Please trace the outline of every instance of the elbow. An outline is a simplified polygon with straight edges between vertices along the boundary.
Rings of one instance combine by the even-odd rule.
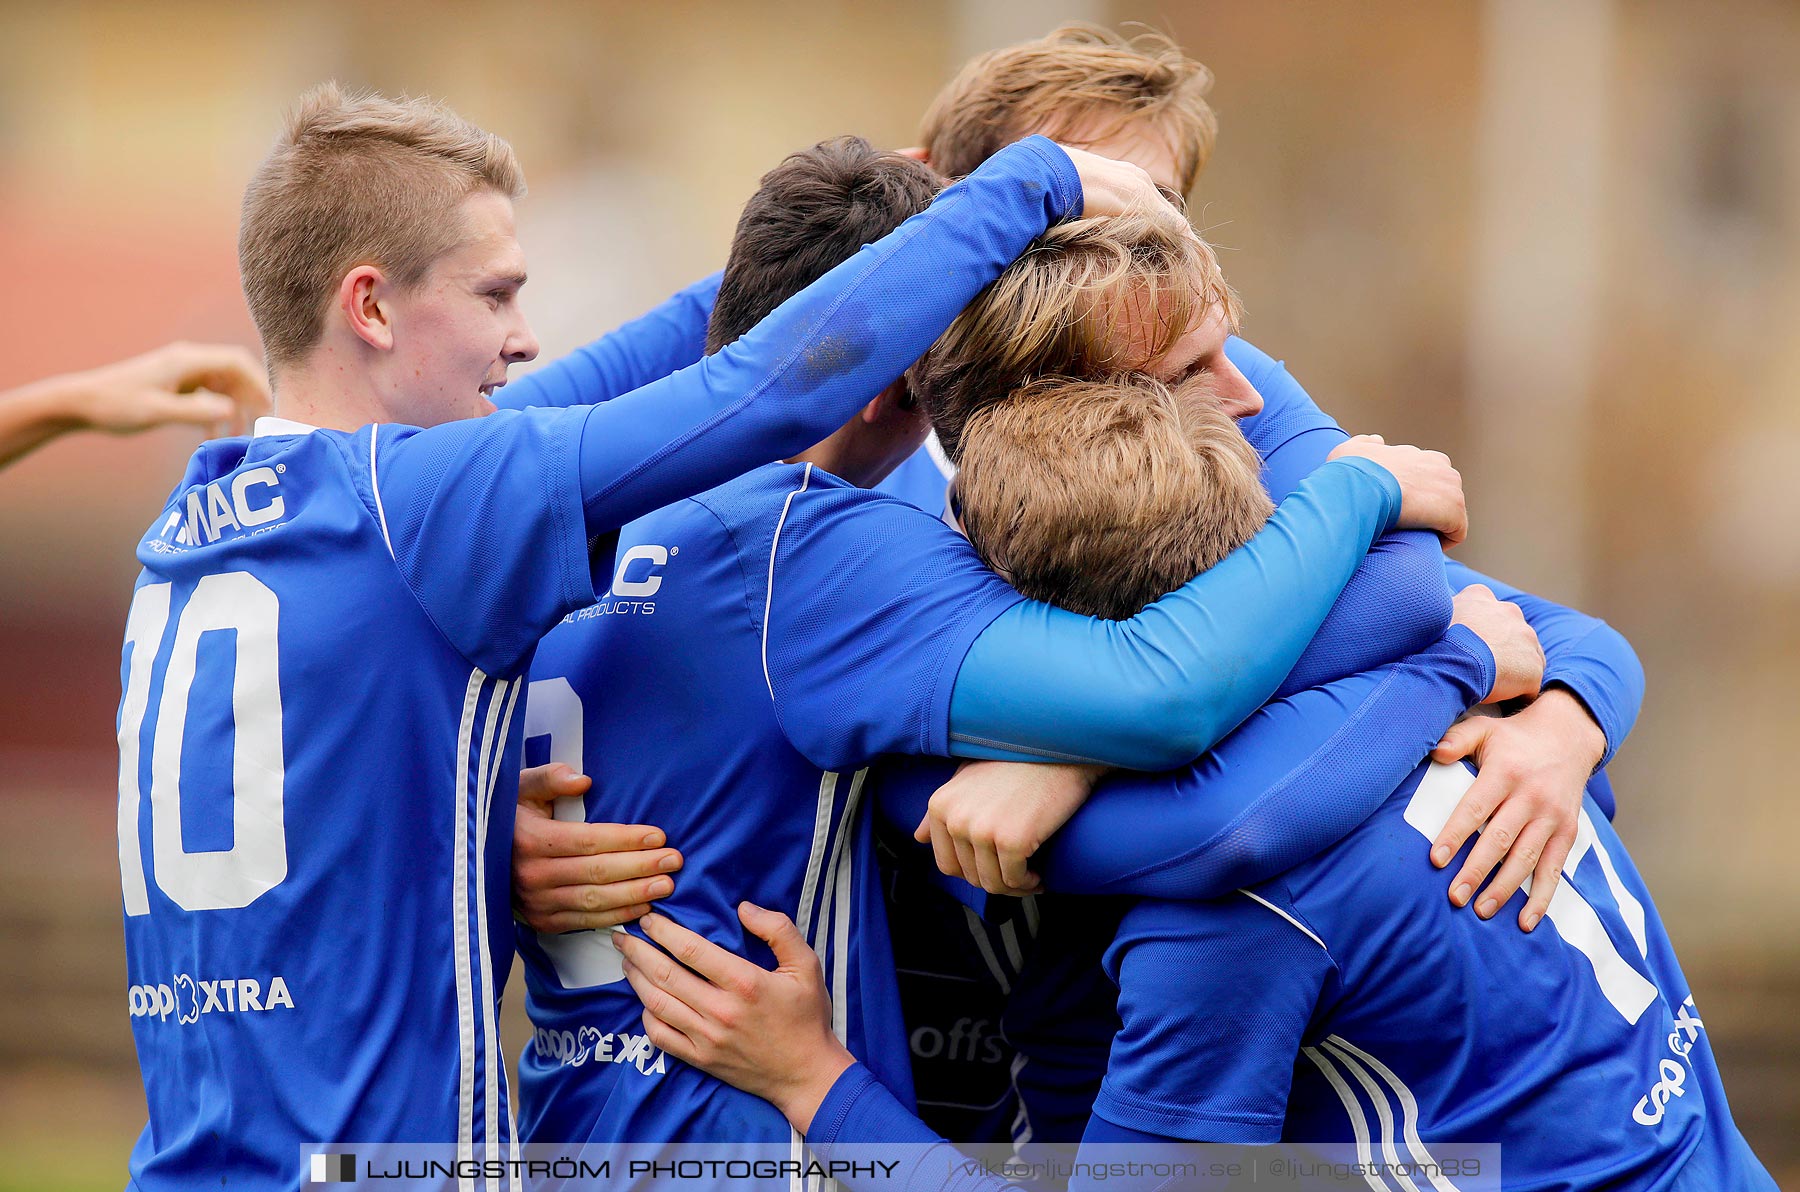
[[[1619,678],[1619,687],[1623,698],[1619,709],[1618,724],[1608,730],[1608,760],[1622,742],[1622,737],[1629,733],[1635,723],[1646,693],[1646,673],[1639,656],[1626,637],[1610,626],[1605,626],[1604,631],[1616,638],[1615,665]],[[1615,733],[1621,740],[1612,739]]]
[[[1634,689],[1641,693],[1646,689],[1647,677],[1641,659],[1629,639],[1615,628],[1603,622],[1607,631],[1616,637],[1618,646],[1619,664],[1624,678]]]
[[[1631,716],[1635,718],[1636,709],[1642,700],[1646,684],[1646,674],[1640,658],[1628,639],[1609,623],[1596,618],[1594,632],[1588,636],[1581,650],[1582,654],[1609,672],[1613,680],[1609,687],[1629,707]]]
[[[1186,767],[1210,746],[1206,728],[1196,720],[1194,703],[1177,691],[1170,690],[1108,710],[1078,734],[1064,733],[1061,746],[1074,751],[1057,754],[1058,760],[1077,760],[1123,770],[1158,772]],[[1090,705],[1090,714],[1100,710]]]
[[[1134,769],[1161,771],[1187,766],[1213,746],[1220,735],[1216,721],[1217,701],[1205,698],[1202,694],[1182,687],[1169,687],[1138,710],[1136,739],[1132,743],[1139,760]]]

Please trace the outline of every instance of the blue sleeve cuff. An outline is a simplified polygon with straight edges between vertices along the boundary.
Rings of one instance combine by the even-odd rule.
[[[1455,646],[1475,660],[1479,668],[1479,678],[1476,685],[1479,699],[1492,692],[1497,678],[1497,663],[1490,648],[1484,640],[1466,626],[1457,624],[1450,626],[1443,639],[1447,644]]]
[[[1053,168],[1052,191],[1052,208],[1056,223],[1079,217],[1084,207],[1084,192],[1080,176],[1071,158],[1058,144],[1041,135],[1033,135],[1016,143],[1028,148]]]
[[[1386,499],[1386,506],[1383,518],[1383,533],[1397,528],[1403,501],[1403,493],[1398,481],[1386,468],[1367,458],[1352,456],[1338,459],[1328,463],[1353,467],[1364,472],[1379,481]]]
[[[807,1145],[820,1149],[851,1143],[881,1142],[935,1144],[943,1141],[914,1115],[906,1110],[878,1080],[866,1065],[856,1062],[846,1069],[834,1083],[814,1115],[806,1136]]]

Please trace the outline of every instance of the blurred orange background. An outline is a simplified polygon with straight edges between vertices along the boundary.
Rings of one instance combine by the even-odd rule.
[[[532,185],[519,219],[533,278],[524,299],[550,358],[722,264],[737,211],[762,172],[791,150],[844,131],[908,145],[928,100],[965,57],[1076,17],[1166,30],[1214,69],[1222,137],[1191,204],[1247,303],[1247,335],[1287,364],[1346,427],[1448,449],[1466,473],[1475,527],[1464,556],[1478,568],[1605,617],[1632,639],[1649,671],[1649,695],[1636,733],[1613,767],[1623,831],[1681,951],[1744,1129],[1777,1174],[1800,1180],[1800,907],[1792,853],[1800,812],[1785,750],[1800,724],[1800,336],[1800,7],[1774,0],[1530,0],[1031,3],[1027,0],[593,3],[18,3],[0,0],[0,388],[185,338],[256,343],[234,276],[237,200],[288,102],[321,78],[437,96],[515,143]],[[118,643],[135,568],[131,547],[178,475],[196,436],[173,430],[133,440],[73,437],[0,474],[0,1154],[0,1188],[117,1188],[143,1111],[125,1010],[113,825]]]

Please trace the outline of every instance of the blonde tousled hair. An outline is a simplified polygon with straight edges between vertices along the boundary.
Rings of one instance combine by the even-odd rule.
[[[455,245],[462,230],[455,209],[473,191],[485,187],[513,199],[525,193],[525,179],[509,144],[434,101],[346,91],[328,81],[303,95],[288,115],[281,136],[246,188],[239,235],[239,257],[244,291],[271,367],[299,360],[319,339],[326,309],[345,272],[360,264],[374,264],[400,285],[416,284],[440,255]]]
[[[1260,459],[1231,418],[1211,403],[1183,400],[1162,384],[1139,373],[1094,381],[1047,378],[1020,389],[1010,400],[982,411],[967,426],[956,490],[964,528],[981,558],[1025,595],[1086,615],[1123,620],[1218,562],[1260,530],[1274,508],[1260,483]]]
[[[1096,25],[1076,21],[1060,26],[1044,37],[973,58],[937,96],[923,121],[920,138],[935,169],[953,178],[968,174],[999,149],[1036,131],[1061,140],[1078,128],[1087,142],[1107,139],[1127,126],[1147,125],[1167,139],[1176,156],[1183,195],[1190,191],[1211,155],[1217,132],[1217,117],[1204,98],[1212,85],[1212,73],[1161,33],[1147,32],[1128,38]]]
[[[1145,371],[1184,333],[1211,312],[1221,312],[1234,329],[1241,311],[1209,245],[1171,208],[1159,203],[1157,209],[1062,224],[1050,229],[971,304],[908,374],[912,391],[925,409],[948,457],[960,463],[963,428],[977,412],[1001,402],[1019,388],[1047,375],[1091,379],[1124,372]]]

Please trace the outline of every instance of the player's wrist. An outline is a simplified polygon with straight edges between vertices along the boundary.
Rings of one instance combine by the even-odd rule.
[[[784,1087],[773,1092],[768,1099],[783,1113],[797,1133],[805,1135],[834,1085],[857,1061],[836,1037],[830,1037],[829,1042],[820,1048],[818,1056],[805,1062]]]
[[[1461,653],[1472,663],[1475,671],[1471,681],[1471,688],[1476,697],[1473,702],[1482,702],[1491,694],[1499,678],[1499,664],[1493,648],[1472,628],[1466,624],[1452,623],[1440,640],[1442,645]]]
[[[90,378],[86,372],[50,378],[21,387],[8,399],[15,412],[47,436],[86,428],[91,425]]]
[[[1606,755],[1608,744],[1606,734],[1584,702],[1570,689],[1559,684],[1546,688],[1522,715],[1529,715],[1532,720],[1549,724],[1564,742],[1571,755],[1580,757],[1590,770],[1597,768]]]

